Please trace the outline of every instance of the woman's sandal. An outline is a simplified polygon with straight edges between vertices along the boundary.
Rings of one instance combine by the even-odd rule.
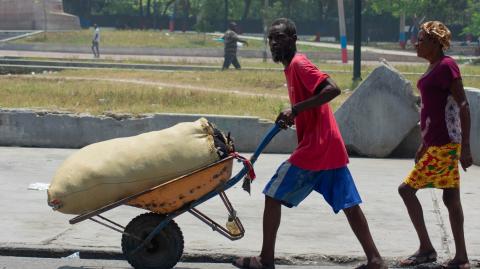
[[[246,269],[275,269],[275,265],[270,265],[268,266],[261,263],[261,257],[241,257],[243,258],[236,259],[232,264],[237,267],[239,268]]]
[[[431,253],[420,254],[416,254],[412,255],[406,259],[400,261],[399,266],[401,267],[405,267],[416,266],[422,264],[436,262],[437,260],[437,253],[435,252],[429,252]]]
[[[442,268],[447,269],[470,269],[471,267],[469,262],[461,263],[451,260],[449,260],[441,265]]]

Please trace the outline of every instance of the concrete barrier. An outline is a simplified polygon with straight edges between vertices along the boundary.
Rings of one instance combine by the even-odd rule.
[[[470,140],[472,154],[473,160],[475,165],[480,165],[480,89],[469,87],[465,87],[465,91],[468,102],[469,102],[471,123]],[[392,151],[391,157],[409,158],[414,158],[417,149],[421,142],[421,137],[420,128],[417,124],[410,132],[407,136],[393,152]]]
[[[480,89],[472,88],[467,86],[465,89],[467,99],[469,103],[470,110],[471,124],[470,141],[473,160],[476,165],[480,165]]]
[[[417,104],[418,99],[413,93],[412,87],[409,81],[393,68],[386,64],[383,64],[378,67],[357,87],[353,93],[341,106],[335,113],[336,118],[347,148],[363,156],[376,157],[386,157],[393,152],[396,147],[402,142],[419,120],[419,113]]]
[[[260,142],[264,135],[272,125],[272,122],[253,117],[220,116],[216,115],[170,114],[154,114],[138,117],[115,115],[96,117],[89,115],[79,115],[68,113],[26,110],[0,110],[0,146],[23,146],[42,147],[79,148],[89,144],[117,137],[133,136],[139,133],[163,129],[174,125],[179,122],[193,121],[203,116],[213,122],[222,130],[232,132],[238,151],[247,152],[252,152]],[[466,95],[470,104],[471,120],[471,133],[470,138],[473,158],[476,165],[480,165],[480,90],[466,87]],[[399,158],[413,158],[421,140],[419,127],[417,123],[410,131],[402,141],[389,156]],[[296,134],[293,128],[280,133],[269,145],[264,152],[275,153],[289,153],[293,151],[297,143]]]
[[[420,123],[418,123],[408,134],[389,156],[389,157],[396,158],[409,158],[413,159],[420,145],[421,141],[421,136]]]
[[[85,114],[81,115],[68,113],[25,110],[0,110],[0,146],[21,146],[67,148],[79,148],[92,143],[114,138],[131,136],[146,132],[168,128],[180,122],[194,121],[203,116],[218,126],[221,130],[231,133],[235,141],[237,151],[250,152],[254,151],[268,130],[273,126],[272,122],[259,119],[255,117],[245,117],[210,115],[178,114],[150,114],[139,117],[134,117],[130,115],[113,115],[97,117]],[[293,128],[279,133],[264,152],[277,153],[291,153],[297,144],[296,134]]]

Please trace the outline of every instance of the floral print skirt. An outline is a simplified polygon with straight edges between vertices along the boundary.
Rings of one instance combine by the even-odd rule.
[[[407,177],[404,182],[406,184],[415,189],[428,188],[437,188],[441,189],[450,188],[458,188],[460,179],[458,167],[458,163],[460,151],[460,144],[456,143],[451,143],[441,146],[434,146],[428,147],[425,153],[416,164],[414,168]]]

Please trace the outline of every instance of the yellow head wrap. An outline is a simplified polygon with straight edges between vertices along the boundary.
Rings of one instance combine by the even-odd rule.
[[[427,35],[437,40],[441,45],[443,50],[447,50],[450,46],[451,34],[450,30],[441,22],[439,21],[430,21],[423,23],[420,27],[420,29],[424,31]]]

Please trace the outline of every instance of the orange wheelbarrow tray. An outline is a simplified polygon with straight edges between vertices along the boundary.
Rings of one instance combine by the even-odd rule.
[[[206,167],[172,180],[87,213],[78,216],[70,220],[71,225],[88,219],[118,232],[122,233],[122,252],[129,263],[135,268],[156,268],[162,269],[173,268],[180,259],[183,253],[184,244],[183,235],[180,229],[173,219],[187,211],[209,226],[215,231],[231,240],[238,240],[244,236],[245,230],[226,194],[225,191],[236,184],[249,173],[258,157],[274,136],[281,130],[278,125],[274,125],[265,136],[249,161],[237,155],[226,158]],[[220,196],[236,229],[228,229],[213,220],[195,208],[198,205],[217,195]],[[151,211],[136,217],[125,227],[99,214],[122,205],[127,205],[144,209]],[[233,163],[235,157],[245,165],[235,176],[231,178]],[[247,178],[244,183],[249,184],[251,180]]]

